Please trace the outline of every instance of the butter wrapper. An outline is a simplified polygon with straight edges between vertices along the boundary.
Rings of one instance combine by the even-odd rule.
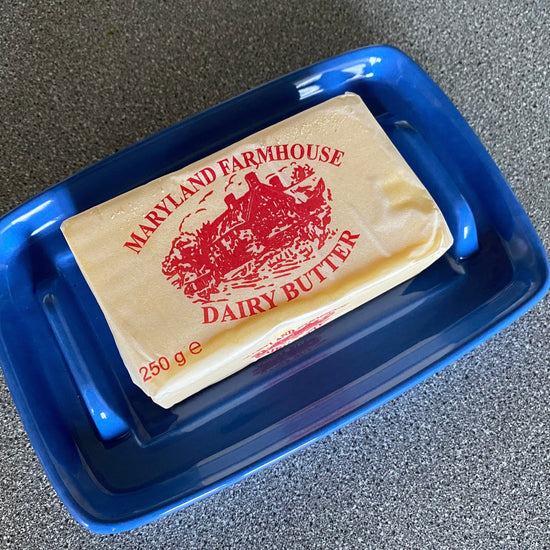
[[[101,307],[132,380],[159,405],[167,408],[421,272],[452,245],[452,238],[440,210],[357,95],[346,93],[280,122],[210,156],[66,220],[61,228],[84,276]]]

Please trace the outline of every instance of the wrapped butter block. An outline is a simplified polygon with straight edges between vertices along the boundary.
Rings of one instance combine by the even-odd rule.
[[[346,93],[272,126],[210,156],[66,220],[61,228],[87,281],[103,311],[131,379],[158,404],[167,408],[419,273],[449,249],[453,240],[440,210],[357,95]]]

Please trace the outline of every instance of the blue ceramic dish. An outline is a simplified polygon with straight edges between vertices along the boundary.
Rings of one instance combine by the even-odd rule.
[[[55,489],[76,519],[92,530],[105,533],[127,530],[168,514],[230,484],[333,431],[420,382],[517,318],[542,297],[550,285],[547,257],[530,222],[490,157],[454,106],[424,72],[400,51],[387,47],[370,47],[331,59],[276,80],[160,132],[84,170],[38,196],[0,220],[0,363],[29,437]],[[129,379],[100,309],[80,273],[58,227],[63,219],[198,159],[278,121],[347,90],[360,95],[442,208],[457,241],[447,254],[423,273],[328,325],[166,411],[155,405]]]

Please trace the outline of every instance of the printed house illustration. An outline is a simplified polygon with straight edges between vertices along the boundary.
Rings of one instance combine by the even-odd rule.
[[[173,241],[171,251],[166,257],[162,267],[163,274],[178,288],[182,288],[187,296],[203,301],[210,301],[213,295],[222,292],[227,293],[232,288],[247,287],[254,288],[268,277],[281,277],[294,269],[302,262],[312,258],[332,233],[329,226],[331,220],[330,193],[322,178],[315,178],[313,169],[307,165],[294,167],[290,183],[285,185],[278,174],[270,176],[266,184],[261,182],[255,172],[246,173],[244,179],[248,187],[247,192],[237,199],[231,192],[225,196],[226,210],[215,219],[206,223],[194,233],[183,232]]]

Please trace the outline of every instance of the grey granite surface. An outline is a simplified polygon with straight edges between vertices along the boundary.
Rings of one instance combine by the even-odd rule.
[[[131,2],[0,2],[0,215],[67,176],[149,134],[273,78],[335,54],[374,43],[395,44],[419,63],[451,98],[487,147],[531,218],[548,251],[550,244],[550,60],[550,10],[548,0],[378,1],[318,0],[271,2],[266,0],[189,2],[135,0]],[[104,548],[123,549],[340,549],[435,549],[550,548],[550,303],[547,297],[517,322],[429,380],[362,419],[269,468],[185,510],[126,534],[101,536],[88,532],[73,520],[52,489],[30,445],[1,374],[0,385],[0,548],[19,549]]]

